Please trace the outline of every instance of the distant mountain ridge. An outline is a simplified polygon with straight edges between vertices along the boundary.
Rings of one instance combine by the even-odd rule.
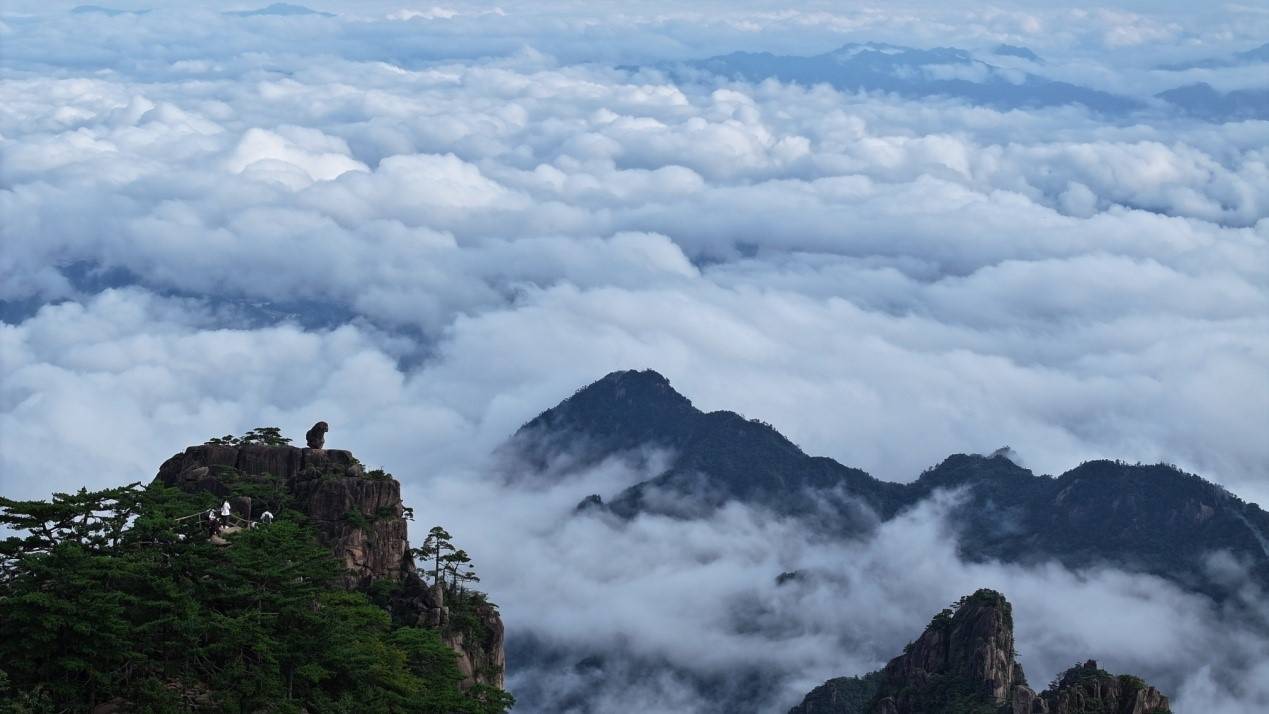
[[[1134,465],[1110,461],[1089,461],[1057,477],[1038,476],[1012,462],[1003,451],[989,456],[954,454],[909,484],[883,481],[828,458],[810,456],[768,424],[725,411],[701,412],[654,370],[613,372],[521,426],[502,451],[539,475],[584,468],[609,458],[641,459],[650,446],[673,455],[664,471],[617,494],[597,494],[580,505],[584,508],[602,508],[624,519],[648,512],[689,519],[706,515],[732,500],[802,520],[822,532],[847,537],[862,534],[941,490],[965,490],[965,496],[951,513],[963,557],[975,560],[994,559],[1023,563],[1056,560],[1072,568],[1103,564],[1165,577],[1185,587],[1218,596],[1225,587],[1207,575],[1206,558],[1221,550],[1247,565],[1251,578],[1269,585],[1269,514],[1218,486],[1167,465]]]
[[[1203,119],[1214,121],[1232,121],[1262,119],[1269,118],[1269,89],[1242,89],[1222,92],[1206,83],[1201,82],[1172,89],[1159,93],[1157,97],[1185,110],[1190,115]]]
[[[1202,82],[1167,89],[1149,97],[1116,93],[1044,76],[1040,68],[1048,63],[1029,48],[1004,44],[979,53],[952,47],[917,48],[878,42],[849,43],[831,51],[813,55],[780,55],[769,52],[740,51],[677,64],[665,64],[661,68],[677,80],[690,80],[702,73],[751,83],[772,80],[806,86],[825,84],[845,92],[883,92],[907,98],[951,98],[1001,110],[1028,109],[1077,105],[1108,116],[1122,116],[1142,110],[1169,108],[1203,121],[1222,122],[1269,118],[1269,91],[1258,85],[1224,92]],[[1269,44],[1226,56],[1157,68],[1163,72],[1252,66],[1269,61]]]
[[[948,96],[1003,109],[1081,104],[1093,110],[1111,114],[1131,111],[1141,106],[1137,100],[1023,71],[996,66],[978,59],[968,50],[946,47],[925,49],[870,42],[848,44],[829,52],[816,55],[777,55],[767,52],[736,52],[687,63],[685,67],[755,82],[770,79],[805,85],[826,84],[847,91],[884,91],[907,97]],[[1027,48],[1001,44],[990,55],[1025,59],[1038,64],[1041,59]]]
[[[1269,42],[1265,44],[1226,56],[1214,57],[1161,66],[1157,69],[1168,71],[1183,71],[1193,69],[1212,69],[1230,67],[1269,62]]]

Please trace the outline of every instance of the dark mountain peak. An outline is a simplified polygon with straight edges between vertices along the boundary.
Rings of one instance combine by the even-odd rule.
[[[653,369],[614,371],[578,391],[574,396],[588,396],[597,395],[624,398],[629,394],[630,398],[649,397],[664,398],[691,404],[690,400],[675,391],[666,377]]]
[[[913,488],[924,493],[936,488],[954,488],[962,486],[990,483],[1002,485],[1011,485],[1030,481],[1036,478],[1032,472],[1016,464],[1010,457],[1011,452],[1005,447],[989,455],[963,453],[950,455],[937,465],[922,473],[918,480],[913,484]]]
[[[651,370],[614,372],[585,387],[524,425],[501,451],[511,471],[545,476],[572,471],[615,457],[649,467],[649,446],[670,455],[659,474],[609,498],[587,500],[581,511],[601,507],[627,518],[646,511],[689,518],[705,514],[729,501],[749,502],[789,516],[826,515],[834,531],[856,532],[877,522],[876,510],[888,514],[897,508],[899,485],[881,483],[859,469],[850,469],[830,459],[813,459],[770,424],[729,411],[700,412],[660,374]]]
[[[697,427],[704,416],[688,399],[674,389],[667,378],[652,369],[613,372],[583,388],[522,426],[502,450],[504,456],[540,471],[554,464],[564,463],[569,467],[584,466],[612,456],[649,447],[674,448],[680,446]]]
[[[1102,670],[1091,660],[1066,672],[1053,687],[1038,695],[1028,684],[1021,665],[1015,660],[1013,608],[1001,592],[983,588],[936,614],[919,638],[905,646],[903,653],[889,662],[883,670],[857,678],[837,678],[813,690],[790,714],[922,714],[928,712],[957,712],[1055,714],[1167,713],[1169,704],[1167,698],[1138,678],[1126,675],[1116,677]]]
[[[621,436],[624,441],[632,437],[645,440],[664,435],[666,423],[678,424],[687,419],[701,416],[688,399],[674,389],[667,378],[653,369],[613,372],[579,390],[556,406],[542,413],[521,428],[519,432],[534,431],[541,429],[583,431],[593,437],[601,435]]]

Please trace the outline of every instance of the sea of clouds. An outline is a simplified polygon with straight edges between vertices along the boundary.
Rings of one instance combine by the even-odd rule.
[[[512,661],[562,692],[590,691],[589,710],[695,711],[705,706],[679,676],[757,667],[778,673],[761,706],[785,708],[819,680],[883,665],[941,607],[980,586],[999,586],[1015,602],[1023,662],[1037,685],[1079,657],[1161,678],[1188,713],[1269,709],[1269,645],[1237,626],[1258,615],[1251,594],[1235,615],[1159,582],[1113,572],[960,564],[933,502],[861,544],[811,543],[790,525],[738,506],[705,523],[641,519],[628,526],[568,515],[579,497],[635,475],[614,466],[533,494],[488,478],[489,453],[523,422],[609,370],[654,367],[704,409],[726,408],[768,421],[804,448],[891,480],[909,480],[948,454],[1012,446],[1036,473],[1058,473],[1090,457],[1175,463],[1265,505],[1269,493],[1269,120],[1203,120],[1155,95],[1202,81],[1222,92],[1269,90],[1269,62],[1237,55],[1269,42],[1269,11],[1255,3],[1125,2],[1061,8],[1043,2],[736,4],[312,2],[313,14],[232,3],[116,3],[106,10],[12,0],[0,15],[0,494],[21,498],[150,478],[167,455],[215,435],[275,424],[296,437],[319,418],[332,424],[327,441],[399,476],[421,520],[446,523],[476,560],[511,634],[673,665],[654,678],[640,665],[605,688]],[[1042,77],[1132,99],[1139,108],[1108,116],[1077,105],[999,109],[962,98],[735,80],[676,64],[737,51],[809,56],[853,42],[966,49],[979,64],[894,69],[931,78]],[[777,589],[774,575],[795,568],[823,575]],[[1040,60],[993,54],[1000,43],[1031,48]],[[1213,553],[1215,571],[1237,578],[1238,566]]]

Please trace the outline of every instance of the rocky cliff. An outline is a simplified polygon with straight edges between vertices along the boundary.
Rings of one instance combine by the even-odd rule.
[[[387,591],[388,603],[394,619],[441,630],[442,638],[457,652],[459,669],[467,676],[464,685],[484,684],[503,688],[505,660],[502,622],[494,606],[482,600],[458,613],[446,606],[444,592],[427,586],[416,570],[408,542],[406,511],[400,495],[400,483],[381,471],[368,472],[349,451],[252,444],[225,445],[192,446],[161,464],[156,480],[189,491],[206,491],[229,501],[236,515],[251,521],[267,510],[280,516],[289,512],[307,520],[321,541],[345,566],[344,585],[351,589]]]
[[[980,590],[935,616],[923,634],[879,672],[860,678],[830,680],[814,690],[789,714],[934,714],[947,711],[963,714],[1165,714],[1170,711],[1167,698],[1138,678],[1126,675],[1114,676],[1100,669],[1091,661],[1067,671],[1052,688],[1038,694],[1028,685],[1021,665],[1014,658],[1012,608],[1002,594],[989,590]],[[878,682],[866,702],[861,695],[875,678]]]
[[[993,591],[980,590],[960,602],[955,610],[946,610],[936,615],[923,634],[882,670],[882,679],[873,709],[878,714],[911,714],[987,704],[998,704],[1035,697],[1028,688],[1021,667],[1014,662],[1012,608],[1002,595]]]

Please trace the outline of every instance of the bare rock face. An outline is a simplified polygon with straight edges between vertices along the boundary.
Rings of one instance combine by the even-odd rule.
[[[504,681],[505,661],[504,626],[496,610],[489,606],[482,606],[477,609],[475,625],[469,630],[449,630],[444,636],[446,643],[459,654],[458,666],[465,678],[460,684],[464,689],[478,683],[492,684],[502,688]]]
[[[347,571],[346,579],[350,586],[366,587],[379,580],[399,581],[413,572],[413,564],[407,553],[409,547],[399,482],[392,480],[372,480],[354,477],[328,479],[319,475],[306,478],[302,475],[291,484],[292,495],[300,509],[309,515],[323,539],[343,562]]]
[[[208,491],[230,500],[237,514],[248,519],[265,509],[280,511],[284,500],[310,517],[322,540],[347,567],[346,584],[350,587],[365,587],[378,580],[398,580],[414,567],[407,557],[408,543],[399,483],[393,479],[367,480],[363,467],[348,451],[253,445],[235,446],[196,445],[166,461],[160,468],[157,478],[166,484],[194,490]]]
[[[479,683],[503,688],[505,660],[502,621],[493,605],[480,606],[461,630],[451,623],[441,595],[424,584],[411,558],[399,481],[389,477],[368,478],[363,466],[349,451],[260,445],[195,445],[163,462],[155,480],[190,491],[205,491],[230,501],[235,514],[249,520],[266,510],[279,513],[287,506],[303,513],[315,528],[319,538],[345,566],[344,587],[363,590],[382,580],[397,583],[391,607],[395,619],[440,630],[444,640],[456,651],[466,687]]]
[[[874,711],[898,714],[916,714],[948,706],[957,701],[1002,704],[1015,698],[1015,686],[1026,687],[1025,678],[1014,660],[1012,608],[1001,594],[988,590],[980,590],[961,601],[955,611],[946,610],[935,617],[923,634],[883,669],[881,685]]]

